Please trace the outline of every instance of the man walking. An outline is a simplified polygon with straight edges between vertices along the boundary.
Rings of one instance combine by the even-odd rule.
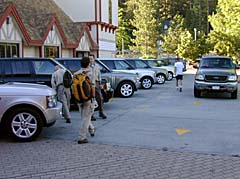
[[[183,73],[184,65],[180,60],[179,56],[178,55],[175,63],[174,66],[174,71],[176,78],[176,89],[180,91],[181,93],[182,91],[182,87]]]
[[[52,74],[51,81],[52,88],[56,90],[57,94],[57,96],[58,100],[62,103],[63,109],[63,113],[65,120],[66,118],[66,123],[71,123],[70,109],[70,105],[71,93],[70,88],[65,88],[63,84],[63,76],[65,72],[66,71],[59,66],[57,64],[55,67],[55,72]]]
[[[89,131],[92,137],[93,135],[94,137],[94,127],[91,122],[91,117],[94,111],[95,97],[95,83],[96,81],[95,76],[91,69],[89,57],[83,57],[81,61],[81,69],[74,73],[74,75],[81,73],[84,73],[89,77],[91,84],[92,91],[91,89],[92,95],[92,99],[89,99],[89,100],[82,103],[78,103],[79,110],[81,114],[81,126],[79,136],[78,144],[83,144],[88,143],[87,136],[87,131]]]
[[[96,88],[94,89],[96,89],[95,93],[96,91],[96,100],[98,104],[99,112],[99,117],[103,118],[101,119],[106,119],[107,117],[103,112],[103,98],[101,90],[101,75],[99,67],[95,62],[95,59],[94,54],[90,54],[89,57],[92,70],[95,76],[96,81],[95,85],[96,83]],[[96,119],[93,114],[92,119],[92,120]]]

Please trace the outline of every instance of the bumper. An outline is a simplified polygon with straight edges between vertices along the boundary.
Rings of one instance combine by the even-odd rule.
[[[59,102],[57,102],[57,106],[53,108],[49,108],[45,110],[44,114],[46,119],[46,123],[47,125],[50,124],[54,123],[56,120],[61,118],[62,108],[62,104]]]
[[[194,86],[197,90],[206,91],[215,91],[232,92],[236,91],[238,88],[238,82],[234,82],[220,83],[213,83],[201,81],[195,81]]]

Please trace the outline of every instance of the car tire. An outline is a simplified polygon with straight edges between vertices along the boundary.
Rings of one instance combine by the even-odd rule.
[[[173,73],[172,72],[168,72],[168,79],[166,80],[171,81],[173,78]]]
[[[123,82],[118,86],[117,91],[117,93],[120,97],[127,98],[131,97],[134,93],[134,88],[132,83],[130,82]]]
[[[150,89],[152,87],[153,83],[153,81],[148,77],[144,77],[143,79],[142,77],[141,83],[141,87],[144,89]]]
[[[201,91],[197,89],[194,87],[194,97],[200,98],[201,96]]]
[[[157,83],[160,84],[164,84],[166,80],[166,79],[165,75],[161,74],[158,74],[157,77]]]
[[[6,124],[7,130],[14,139],[23,142],[27,142],[35,140],[40,134],[42,130],[43,126],[43,122],[39,113],[39,112],[34,109],[29,108],[25,107],[20,107],[14,110],[9,113],[8,118]]]
[[[237,94],[238,90],[235,90],[235,91],[231,93],[231,99],[237,99],[237,95],[238,93]]]

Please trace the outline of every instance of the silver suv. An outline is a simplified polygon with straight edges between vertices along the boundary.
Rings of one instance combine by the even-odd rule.
[[[136,74],[139,76],[141,84],[141,87],[144,89],[150,89],[155,82],[156,84],[157,80],[156,73],[153,71],[152,70],[138,69],[135,68],[131,65],[124,59],[118,58],[99,58],[97,59],[104,63],[107,67],[114,71],[125,72]]]
[[[197,97],[201,97],[203,91],[204,92],[228,92],[231,94],[231,98],[233,99],[237,99],[238,89],[238,77],[236,73],[236,68],[231,58],[227,57],[218,56],[214,57],[205,57],[200,60],[200,62],[199,66],[195,66],[195,68],[199,68],[198,69],[195,76],[194,89],[194,96]]]
[[[165,82],[168,78],[168,71],[165,69],[156,67],[152,67],[145,62],[144,60],[140,59],[130,58],[132,59],[128,58],[130,59],[126,59],[129,63],[137,69],[143,69],[155,71],[157,79],[157,83],[160,84],[164,84]]]
[[[95,60],[96,62],[99,66],[101,73],[102,79],[108,81],[106,82],[110,83],[111,88],[114,90],[114,94],[124,98],[131,97],[134,93],[136,91],[140,88],[141,84],[139,80],[139,77],[135,74],[123,72],[114,72],[108,68],[108,67],[98,60]],[[79,69],[80,68],[81,60],[83,58],[57,58],[56,60],[66,67],[68,69],[73,73]]]
[[[44,85],[25,83],[8,82],[10,83],[2,84],[0,86],[0,124],[10,133],[12,137],[20,141],[26,142],[27,141],[31,141],[37,138],[41,132],[44,126],[50,126],[54,124],[56,120],[61,118],[62,105],[56,99],[56,91],[49,87]]]

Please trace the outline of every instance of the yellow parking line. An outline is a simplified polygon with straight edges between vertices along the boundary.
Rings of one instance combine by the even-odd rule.
[[[203,103],[199,101],[195,101],[196,102],[192,102],[194,103],[192,104],[199,105]]]
[[[178,128],[177,127],[176,132],[178,135],[183,135],[187,133],[191,132],[191,130],[182,128]]]

